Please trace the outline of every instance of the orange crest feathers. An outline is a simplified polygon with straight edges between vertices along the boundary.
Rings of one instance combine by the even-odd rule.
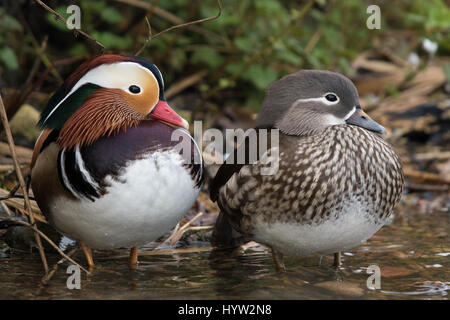
[[[126,130],[126,128],[137,126],[140,121],[145,117],[127,105],[123,98],[123,94],[120,89],[99,89],[90,96],[84,103],[66,122],[61,130],[57,141],[62,148],[71,149],[76,145],[85,146],[91,145],[95,141],[103,136],[110,136],[117,133],[121,130]]]

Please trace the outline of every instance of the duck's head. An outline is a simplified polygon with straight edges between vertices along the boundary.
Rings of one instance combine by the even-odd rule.
[[[334,72],[313,70],[302,70],[292,74],[288,75],[272,84],[268,89],[257,121],[259,127],[272,127],[280,129],[284,133],[290,135],[307,135],[321,132],[331,126],[345,124],[358,126],[377,133],[384,133],[385,129],[362,111],[357,90],[351,81],[342,75]]]
[[[55,129],[59,131],[58,143],[64,148],[71,148],[77,145],[89,145],[102,136],[114,134],[121,130],[137,125],[142,120],[151,119],[169,124],[174,126],[188,128],[188,123],[169,107],[164,96],[164,84],[162,76],[158,68],[154,65],[138,57],[115,55],[102,55],[90,60],[79,66],[63,85],[51,98],[41,116],[40,125],[47,129]]]

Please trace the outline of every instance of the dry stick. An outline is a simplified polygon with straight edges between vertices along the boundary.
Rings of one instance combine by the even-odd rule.
[[[189,26],[195,24],[203,23],[204,22],[211,21],[217,19],[221,16],[222,10],[222,5],[221,0],[217,0],[217,3],[219,10],[218,14],[214,16],[201,19],[185,23],[184,23],[170,27],[158,33],[151,38],[155,38],[162,34],[163,34],[172,30],[180,28]]]
[[[88,275],[90,272],[84,268],[82,266],[72,259],[67,255],[49,238],[41,231],[31,224],[27,222],[19,220],[2,217],[2,219],[6,221],[10,221],[16,223],[21,224],[28,227],[32,229],[36,232],[45,240],[63,257],[73,264],[78,266],[81,270],[85,271]]]
[[[170,242],[172,246],[179,240],[189,226],[203,215],[203,212],[200,212],[180,228],[179,229],[179,223],[171,235],[163,242],[157,247],[153,250],[157,250],[166,243]]]
[[[5,101],[7,108],[7,115],[9,119],[12,119],[13,117],[27,99],[29,95],[33,92],[33,89],[31,83],[34,78],[37,71],[40,65],[41,58],[45,51],[47,46],[48,36],[45,36],[43,41],[40,47],[37,55],[34,60],[33,65],[24,84],[22,86],[20,90],[21,94],[16,94],[19,96],[14,99],[12,103],[7,103],[12,99],[8,99],[9,101]]]
[[[56,263],[54,265],[48,274],[44,275],[45,276],[41,279],[41,283],[46,284],[48,283],[56,272],[58,268],[58,265],[62,264],[66,259],[64,256],[62,259],[61,259]],[[76,248],[72,249],[67,255],[69,257],[73,256],[78,250],[77,246]]]
[[[139,256],[143,256],[164,255],[180,254],[189,253],[211,251],[214,249],[227,249],[227,247],[222,247],[218,248],[209,246],[209,247],[186,248],[177,249],[159,250],[155,250],[143,252],[139,252]],[[116,256],[102,258],[102,257],[96,259],[99,260],[116,259],[129,258],[129,255],[116,255]]]
[[[100,47],[102,52],[106,51],[106,47],[101,43],[93,37],[88,34],[80,29],[74,29],[75,35],[76,37],[77,33],[78,33],[84,36],[94,42]],[[46,10],[55,16],[56,19],[62,21],[67,24],[67,21],[59,14],[40,0],[35,0],[36,2]]]
[[[201,19],[188,22],[179,24],[174,26],[172,26],[158,33],[153,36],[151,32],[151,27],[149,22],[147,18],[145,18],[147,22],[149,29],[149,37],[145,42],[142,48],[135,54],[136,56],[140,54],[146,47],[151,40],[163,34],[175,29],[191,26],[192,25],[201,23],[218,19],[221,15],[222,11],[222,5],[221,0],[217,0],[217,4],[219,9],[219,11],[217,15]]]
[[[146,22],[149,30],[149,37],[145,39],[145,41],[143,45],[135,54],[135,56],[139,56],[141,52],[145,49],[150,41],[151,41],[152,37],[152,31],[150,23],[147,17],[145,17]]]
[[[170,22],[174,24],[182,24],[183,20],[175,15],[153,4],[140,0],[114,0],[114,1],[127,4],[133,6],[147,10],[152,10],[153,13]],[[231,44],[227,38],[224,38],[213,32],[211,32],[200,27],[193,25],[191,26],[187,26],[187,28],[202,35],[207,36],[214,37],[222,41],[224,41],[228,44]]]
[[[146,14],[145,16],[145,20],[147,24],[149,35],[149,37],[145,39],[143,46],[136,52],[135,56],[139,56],[142,51],[146,48],[151,39],[152,35],[152,29],[149,20],[154,11],[157,6],[159,2],[159,0],[153,5],[153,6],[148,9]]]
[[[179,81],[173,84],[165,93],[166,100],[167,99],[168,99],[189,87],[197,83],[205,77],[208,73],[208,71],[204,70],[202,70]]]
[[[2,201],[0,201],[0,203],[3,209],[6,213],[8,216],[12,216],[12,214],[10,210],[6,204]]]
[[[428,183],[437,184],[443,184],[450,185],[450,179],[446,179],[446,178],[434,173],[426,172],[408,168],[404,168],[403,171],[405,176],[410,179],[417,181],[427,181]]]
[[[29,218],[33,226],[35,225],[35,222],[33,214],[31,210],[31,205],[26,186],[19,163],[17,159],[17,155],[15,150],[15,146],[8,121],[6,112],[1,95],[0,96],[0,111],[1,119],[8,142],[10,149],[11,155],[13,159],[17,177],[19,181],[24,197],[27,212],[29,213]],[[35,236],[36,242],[38,246],[42,262],[46,273],[48,273],[48,266],[41,240],[38,234],[35,231]]]

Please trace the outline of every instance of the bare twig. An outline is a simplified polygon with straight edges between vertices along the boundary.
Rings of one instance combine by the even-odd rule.
[[[88,34],[80,29],[75,29],[75,36],[78,33],[93,41],[93,42],[101,48],[101,52],[103,53],[105,51],[106,47],[100,42],[93,37]],[[66,19],[65,19],[59,14],[40,0],[35,0],[36,2],[46,10],[55,16],[56,19],[62,21],[62,22],[67,23]]]
[[[58,268],[58,266],[68,259],[64,257],[61,259],[56,263],[54,265],[48,273],[41,279],[41,283],[46,284],[48,283],[56,272]],[[78,250],[78,247],[76,247],[73,249],[68,253],[67,254],[68,257],[72,257]]]
[[[24,147],[20,146],[16,146],[15,148],[16,154],[20,162],[26,163],[29,164],[31,160],[33,151],[31,149]],[[3,155],[9,155],[9,147],[8,143],[0,142],[0,154]]]
[[[12,216],[12,214],[10,210],[6,204],[2,201],[0,201],[0,203],[3,209],[6,213],[8,216]]]
[[[31,83],[35,75],[38,70],[42,56],[46,50],[48,37],[46,35],[43,41],[39,48],[32,67],[28,75],[26,80],[19,90],[10,95],[5,101],[5,105],[8,119],[12,119],[13,117],[23,104],[26,100],[33,90]]]
[[[404,168],[403,171],[405,176],[410,179],[418,183],[435,184],[439,184],[450,185],[450,180],[437,174],[433,173],[416,170],[408,168]]]
[[[151,41],[152,37],[152,31],[150,23],[147,17],[145,17],[146,22],[149,30],[149,37],[145,39],[145,41],[143,45],[135,54],[135,56],[139,56],[141,52],[145,49],[150,41]]]
[[[133,6],[147,10],[152,10],[153,13],[170,22],[176,24],[182,24],[185,22],[175,15],[153,4],[140,0],[114,0],[114,1],[127,4]],[[195,25],[188,25],[187,28],[202,35],[212,37],[225,42],[229,45],[230,41],[226,38],[222,37],[217,34],[204,29],[199,27]]]
[[[26,206],[26,211],[28,212],[30,221],[33,226],[35,226],[34,216],[31,211],[31,205],[30,200],[28,196],[28,192],[18,160],[12,135],[3,101],[0,94],[0,113],[1,119],[8,142],[10,149],[11,155],[13,159],[17,177],[23,193]],[[36,232],[35,231],[35,236],[36,242],[38,246],[42,262],[46,273],[48,273],[48,266],[41,240],[37,231],[38,231],[36,227],[34,227]]]
[[[448,186],[450,185],[435,185],[425,184],[411,183],[407,183],[406,186],[410,191],[422,191],[441,192],[448,191],[450,187]]]
[[[165,95],[166,99],[168,99],[173,96],[191,86],[197,83],[207,75],[209,73],[205,70],[202,70],[179,81],[175,83],[167,90],[166,89]]]
[[[28,227],[32,229],[37,233],[53,247],[61,256],[69,261],[73,264],[77,265],[80,269],[84,271],[88,274],[90,274],[90,272],[84,268],[82,266],[72,259],[67,255],[49,238],[41,231],[35,226],[27,222],[15,219],[8,218],[6,217],[2,217],[2,220],[9,221],[23,225]],[[48,274],[48,272],[45,273]]]
[[[219,11],[218,11],[217,15],[201,19],[179,24],[168,28],[154,35],[152,35],[151,28],[150,24],[146,16],[146,19],[149,29],[149,36],[146,40],[143,46],[135,55],[137,56],[145,49],[148,44],[152,39],[157,37],[172,30],[186,27],[205,22],[210,21],[217,19],[221,16],[222,10],[222,5],[221,0],[217,0],[217,3]],[[156,7],[152,7],[153,9]]]
[[[153,250],[157,250],[165,244],[165,243],[170,242],[171,246],[175,245],[179,240],[191,224],[197,220],[204,214],[203,212],[200,212],[180,228],[179,227],[179,223],[176,227],[170,236],[163,242],[157,247]]]
[[[139,256],[143,256],[164,255],[180,254],[189,253],[195,253],[200,252],[211,251],[217,248],[211,247],[199,247],[195,248],[185,248],[177,249],[159,250],[155,250],[143,252],[139,252]],[[129,255],[119,255],[115,256],[102,258],[101,257],[96,259],[99,260],[129,258]],[[221,247],[216,249],[227,249]]]
[[[23,214],[25,215],[29,215],[28,211],[24,209],[24,201],[20,199],[14,198],[10,198],[6,199],[1,201],[3,201],[9,206],[14,208],[18,210]],[[45,219],[35,201],[31,201],[31,211],[33,214],[35,222],[36,221],[42,222],[43,223],[47,223],[46,219]],[[0,195],[3,199],[4,198],[9,196],[10,192],[1,188],[0,189]]]
[[[438,151],[434,152],[420,153],[414,155],[414,159],[415,158],[422,161],[435,160],[445,160],[450,159],[450,151]]]
[[[221,0],[217,0],[217,3],[219,11],[218,11],[217,15],[201,19],[188,22],[176,25],[168,28],[160,32],[153,36],[152,36],[150,40],[157,37],[162,34],[166,33],[172,30],[189,26],[217,19],[221,16],[222,10],[222,5]]]

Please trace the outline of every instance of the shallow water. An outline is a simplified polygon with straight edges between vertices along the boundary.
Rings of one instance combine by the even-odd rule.
[[[68,263],[62,263],[48,285],[41,285],[42,267],[37,253],[10,251],[0,239],[0,299],[204,299],[447,299],[450,288],[450,261],[449,214],[448,209],[423,210],[420,203],[415,203],[412,211],[406,207],[402,216],[398,216],[390,226],[386,226],[367,242],[343,254],[343,266],[338,270],[332,269],[332,256],[324,256],[320,264],[320,256],[314,255],[303,258],[285,257],[287,272],[283,273],[276,272],[269,251],[261,246],[255,246],[244,251],[226,252],[203,252],[146,256],[140,257],[139,269],[134,272],[128,270],[126,258],[110,258],[114,255],[124,255],[128,252],[120,249],[115,252],[96,252],[94,258],[100,267],[90,275],[81,274],[81,290],[69,290],[66,285]],[[369,276],[366,272],[369,265],[378,265],[381,269],[381,289],[369,290],[366,283]],[[209,242],[190,242],[187,247],[208,247]],[[49,262],[52,266],[60,256],[48,254]],[[74,257],[84,263],[80,253]],[[149,251],[154,247],[150,246],[139,250]]]

